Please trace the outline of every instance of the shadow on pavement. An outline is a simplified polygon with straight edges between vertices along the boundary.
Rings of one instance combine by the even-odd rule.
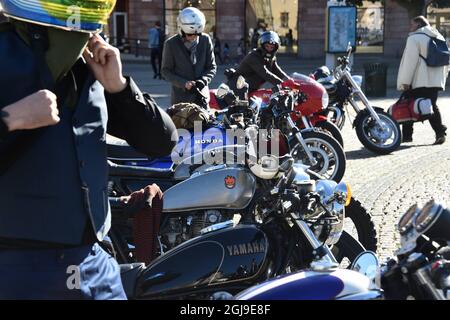
[[[364,148],[361,148],[363,149],[348,151],[346,153],[346,159],[349,160],[366,159],[385,156],[373,152],[368,150]],[[416,147],[416,145],[402,145],[393,153],[403,150],[409,149],[413,147]],[[429,146],[427,145],[422,145],[425,146]]]

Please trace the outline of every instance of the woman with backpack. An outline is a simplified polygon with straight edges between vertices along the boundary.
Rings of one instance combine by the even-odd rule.
[[[431,125],[436,134],[436,145],[445,143],[447,127],[443,125],[441,115],[437,104],[438,94],[440,90],[445,90],[446,80],[448,74],[449,54],[444,38],[435,28],[431,27],[427,19],[421,15],[411,20],[411,29],[403,55],[398,75],[397,84],[398,90],[403,91],[407,91],[414,99],[423,98],[430,99],[433,105],[434,114],[429,119]],[[403,123],[403,142],[412,142],[413,128],[413,122]]]

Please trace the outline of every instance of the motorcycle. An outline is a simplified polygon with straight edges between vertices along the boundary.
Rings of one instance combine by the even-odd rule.
[[[299,90],[306,98],[302,101],[295,104],[294,109],[296,112],[291,115],[294,122],[301,129],[313,130],[314,129],[319,129],[335,138],[343,148],[344,146],[344,142],[340,130],[333,122],[329,121],[326,110],[328,104],[329,98],[328,94],[323,86],[312,78],[294,72],[291,79],[282,83],[281,87],[293,90]],[[260,97],[266,103],[270,102],[271,90],[269,89],[260,89],[250,94],[250,96]]]
[[[352,50],[350,45],[347,56],[338,58],[338,65],[332,74],[326,66],[321,67],[313,74],[314,78],[326,88],[329,96],[329,105],[327,109],[328,116],[330,120],[342,129],[345,122],[346,114],[345,109],[349,103],[357,114],[352,126],[356,131],[359,140],[368,150],[380,154],[388,154],[393,152],[399,148],[402,138],[400,127],[398,123],[387,113],[382,109],[377,107],[373,107],[361,89],[362,77],[351,75],[350,61]],[[360,99],[365,108],[361,109],[355,98]]]
[[[207,299],[220,290],[235,294],[253,285],[273,277],[309,267],[314,262],[336,266],[345,256],[351,260],[366,249],[343,230],[344,208],[352,199],[347,184],[324,180],[313,181],[289,155],[280,158],[276,166],[271,166],[274,179],[260,178],[248,159],[244,164],[222,165],[201,169],[186,162],[176,168],[175,176],[182,175],[194,170],[188,179],[167,190],[164,195],[163,216],[160,233],[161,255],[147,266],[133,263],[132,246],[125,232],[116,230],[117,226],[123,227],[124,223],[117,220],[125,215],[121,203],[112,199],[113,217],[111,239],[117,252],[126,252],[124,256],[118,255],[117,259],[122,265],[122,280],[129,299]],[[235,156],[237,151],[232,151],[228,145],[221,151]],[[235,145],[236,150],[242,149],[243,145]],[[133,170],[145,170],[145,168],[133,168]],[[206,186],[209,196],[204,194]],[[266,157],[265,162],[272,162]],[[208,225],[203,224],[206,218]],[[221,150],[213,150],[217,154]]]
[[[159,159],[148,159],[144,156],[137,153],[130,147],[120,143],[108,143],[108,152],[110,160],[121,164],[137,166],[152,167],[157,169],[170,171],[173,165],[172,159],[177,159],[190,156],[204,149],[217,147],[226,144],[233,144],[228,137],[227,132],[230,123],[228,120],[231,117],[238,116],[242,113],[264,109],[264,104],[261,99],[253,98],[249,101],[240,99],[227,85],[222,84],[217,91],[221,99],[227,108],[221,111],[215,111],[216,118],[219,114],[229,113],[227,123],[223,121],[223,117],[218,121],[211,122],[204,131],[194,131],[191,136],[183,137],[173,151],[171,156]],[[311,166],[311,170],[315,172],[322,178],[340,181],[344,175],[346,166],[346,160],[344,151],[337,141],[330,136],[314,129],[308,129],[298,130],[295,123],[289,123],[283,120],[279,121],[274,114],[275,125],[283,126],[283,133],[292,137],[290,141],[293,154],[296,159],[304,164]],[[245,80],[241,77],[238,81],[243,81],[243,85],[237,85],[238,89],[246,95]],[[297,102],[302,96],[303,101],[307,99],[305,95],[295,94]],[[257,119],[252,119],[253,123],[257,123],[259,112],[253,112]],[[290,90],[284,91],[276,94],[285,94]]]
[[[195,171],[184,169],[183,172],[180,168],[186,167],[182,162],[182,166],[176,165],[169,157],[166,162],[162,161],[152,164],[153,167],[136,167],[135,165],[147,160],[134,158],[132,149],[128,155],[123,152],[110,153],[110,157],[115,155],[114,162],[110,164],[110,194],[115,197],[128,195],[133,192],[145,188],[148,184],[156,183],[164,191],[184,181],[200,171],[212,166],[200,161]],[[289,119],[290,109],[294,100],[294,93],[276,92],[272,104],[265,108],[261,108],[257,98],[251,105],[237,103],[222,112],[222,122],[226,124],[226,128],[257,128],[262,124],[269,133],[272,128],[270,119],[277,119],[274,123],[280,125],[284,119]],[[358,201],[352,198],[347,217],[355,227],[356,233],[352,235],[356,238],[367,248],[371,250],[376,250],[377,244],[375,228],[371,217]],[[200,212],[190,221],[193,225],[198,226],[193,234],[198,236],[198,231],[210,224],[222,219],[219,211],[210,210]],[[293,135],[290,142],[281,143],[280,154],[289,154],[290,145],[298,145],[297,138]],[[310,169],[306,169],[309,176],[316,180],[323,178]],[[170,247],[180,243],[174,240],[172,235]],[[185,222],[177,224],[178,229],[185,228]],[[129,147],[116,146],[116,150],[124,149],[128,151]],[[220,198],[211,197],[210,200],[220,202]],[[224,94],[233,94],[228,90],[223,90]],[[185,141],[185,146],[190,147],[191,143]],[[197,156],[194,154],[188,161]],[[209,146],[206,150],[214,149]],[[290,97],[288,100],[282,97]],[[165,165],[169,163],[169,169]],[[220,130],[219,136],[223,135]],[[294,128],[288,131],[293,132]],[[185,153],[190,155],[190,151]],[[204,194],[203,198],[208,197]],[[292,102],[286,105],[288,101]]]
[[[450,211],[432,200],[421,209],[415,204],[400,218],[397,229],[401,237],[401,247],[396,253],[397,258],[388,260],[381,267],[375,254],[371,252],[364,252],[353,262],[352,271],[331,269],[318,271],[316,266],[310,270],[279,277],[248,289],[234,297],[237,300],[297,300],[326,299],[349,300],[378,300],[382,299],[393,300],[450,300],[450,278]],[[223,292],[215,294],[215,299],[233,299],[229,293]]]
[[[292,80],[283,82],[281,87],[293,90],[299,90],[304,94],[305,99],[295,105],[295,109],[296,113],[292,114],[292,118],[299,128],[308,130],[319,129],[329,134],[338,141],[341,146],[344,147],[344,143],[342,135],[339,128],[332,122],[328,120],[326,109],[328,105],[328,94],[322,85],[313,79],[297,73],[292,74]],[[262,99],[263,103],[268,104],[272,94],[272,89],[260,89],[254,92],[242,94],[236,94],[239,98],[247,100],[248,98],[257,97]],[[216,110],[220,110],[228,107],[226,102],[217,94],[217,90],[210,90],[210,108]],[[230,69],[225,72],[229,82],[231,82],[233,91],[242,89],[233,84],[236,77],[235,70]]]
[[[230,116],[244,116],[244,124],[248,123],[249,118],[262,129],[268,129],[275,128],[279,129],[286,135],[290,137],[290,143],[294,158],[302,163],[310,166],[312,170],[325,179],[331,179],[339,182],[342,178],[345,172],[346,163],[345,154],[341,145],[329,135],[314,128],[299,130],[295,122],[295,118],[298,113],[296,110],[297,106],[302,104],[311,98],[302,92],[281,86],[276,86],[270,90],[266,90],[264,99],[266,102],[256,104],[257,112],[249,115],[245,108],[247,104],[234,95],[232,90],[226,85],[222,84],[217,91],[216,98],[220,101],[232,102],[231,105],[236,104],[236,100],[240,110],[236,112],[233,105],[230,109],[235,113]],[[288,113],[292,121],[288,121],[286,114],[267,113],[259,112],[271,107],[272,99],[278,99],[277,96],[287,96],[291,94],[293,100]],[[254,109],[254,101],[262,101],[260,97],[254,96],[250,98],[250,110]],[[262,114],[268,115],[263,123],[259,119]],[[220,111],[216,111],[217,114],[224,113],[229,113],[227,109]],[[250,118],[256,113],[256,119]]]
[[[259,127],[269,130],[273,128],[279,129],[288,137],[291,148],[291,153],[295,159],[300,161],[304,164],[309,165],[312,171],[316,172],[321,176],[325,178],[334,180],[339,182],[344,177],[346,166],[346,159],[344,151],[337,141],[329,135],[323,133],[312,129],[305,130],[300,130],[292,118],[292,115],[296,113],[295,106],[300,100],[304,100],[304,94],[289,90],[274,88],[270,103],[263,108],[260,116]]]

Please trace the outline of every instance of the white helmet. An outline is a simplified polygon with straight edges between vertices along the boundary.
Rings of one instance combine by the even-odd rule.
[[[177,19],[178,28],[178,32],[183,36],[185,34],[195,34],[200,35],[204,31],[206,23],[206,19],[204,14],[198,9],[194,7],[189,7],[182,10],[179,15]]]

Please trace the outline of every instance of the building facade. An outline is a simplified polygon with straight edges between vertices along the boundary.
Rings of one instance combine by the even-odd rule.
[[[327,13],[327,0],[117,0],[117,4],[105,32],[110,38],[112,43],[125,50],[139,54],[148,54],[148,32],[157,20],[161,22],[167,36],[177,33],[176,19],[180,10],[188,6],[198,7],[204,12],[207,18],[206,32],[216,35],[221,41],[222,48],[226,42],[230,46],[232,55],[240,41],[244,40],[247,50],[255,46],[259,34],[264,30],[275,30],[280,34],[282,41],[281,52],[296,55],[303,59],[324,57],[326,53]],[[409,18],[406,10],[392,0],[374,2],[363,0],[363,6],[357,9],[357,54],[367,54],[390,58],[397,58],[401,57],[409,29]],[[428,19],[446,36],[450,37],[450,9],[437,9],[430,7],[428,11]]]
[[[297,55],[302,58],[317,58],[325,55],[325,45],[327,22],[327,0],[118,0],[116,9],[112,16],[108,32],[116,44],[120,44],[125,37],[132,45],[138,43],[145,49],[149,30],[157,20],[162,23],[168,36],[176,32],[176,18],[180,10],[187,6],[197,6],[206,14],[208,21],[206,31],[212,35],[214,31],[223,44],[228,43],[231,48],[235,48],[241,39],[245,40],[248,49],[256,44],[252,39],[257,38],[257,34],[266,29],[277,31],[281,36],[283,45],[280,51]],[[381,55],[396,59],[401,56],[409,26],[407,11],[394,2],[389,0],[384,4],[365,1],[363,7],[358,8],[358,26],[357,30],[358,46],[357,53]]]

